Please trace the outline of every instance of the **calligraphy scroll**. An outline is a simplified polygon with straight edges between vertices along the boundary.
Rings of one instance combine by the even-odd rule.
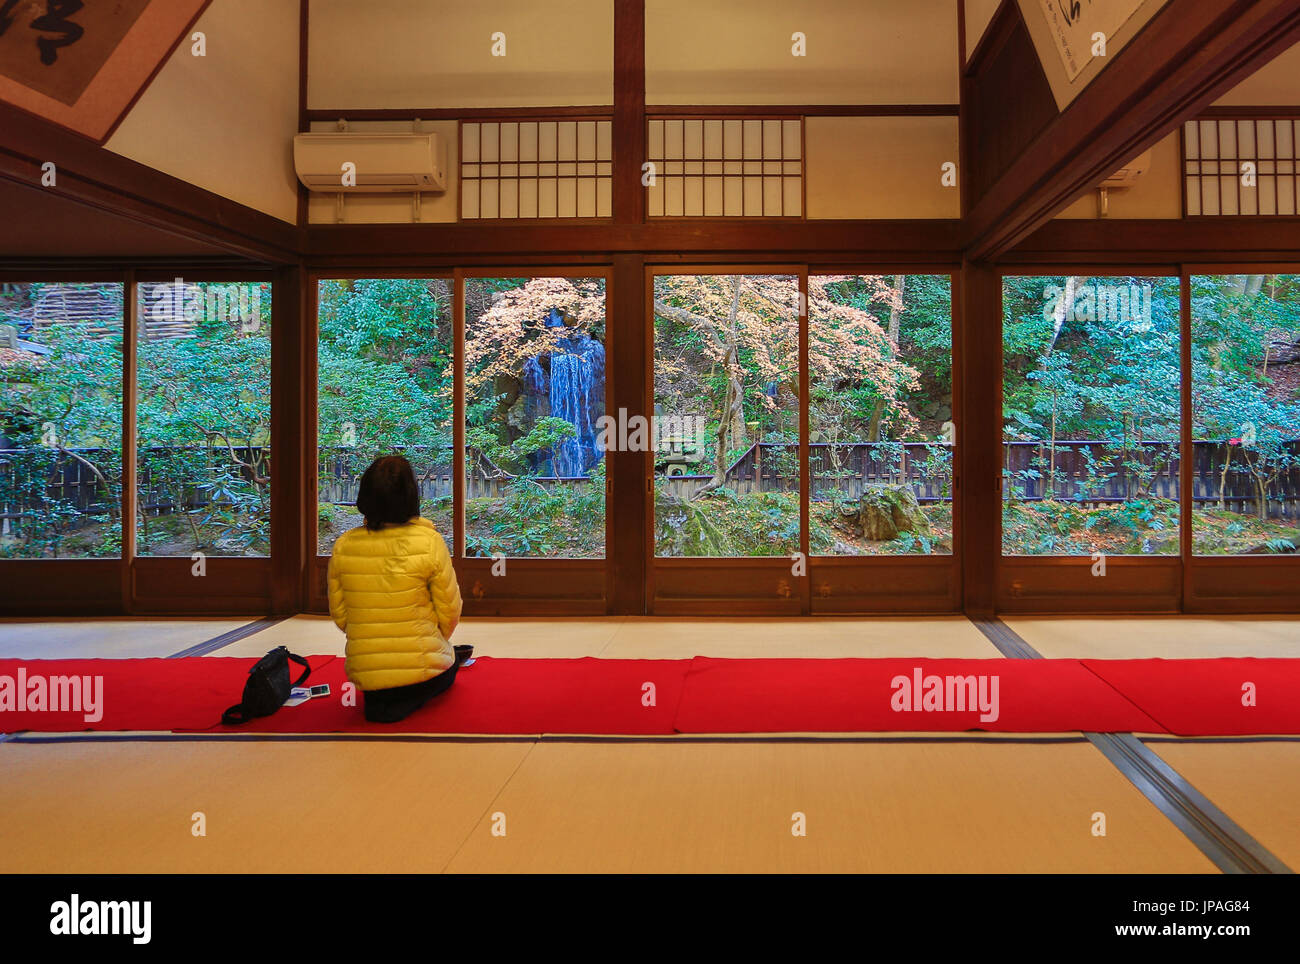
[[[164,60],[170,55],[210,0],[0,0],[0,99],[103,142]]]

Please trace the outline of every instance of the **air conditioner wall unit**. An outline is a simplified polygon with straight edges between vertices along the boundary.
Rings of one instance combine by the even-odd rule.
[[[1110,175],[1099,186],[1106,188],[1121,188],[1130,187],[1143,177],[1150,169],[1152,160],[1152,150],[1148,149]]]
[[[297,176],[309,190],[318,192],[379,193],[443,192],[446,188],[446,143],[437,133],[383,133],[365,134],[345,132],[297,134],[294,140],[294,157]],[[354,165],[355,185],[345,184],[346,164]]]

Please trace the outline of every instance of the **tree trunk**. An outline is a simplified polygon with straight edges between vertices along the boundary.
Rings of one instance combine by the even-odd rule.
[[[1053,313],[1054,324],[1053,331],[1046,353],[1051,354],[1062,330],[1066,319],[1072,310],[1079,282],[1087,280],[1077,276],[1067,276],[1063,297]]]
[[[897,362],[899,358],[899,344],[901,329],[901,311],[896,307],[891,307],[888,331],[888,336],[894,361]],[[876,401],[869,425],[868,440],[877,443],[880,439],[880,424],[883,417],[885,405],[885,399],[881,398]],[[904,292],[906,275],[896,275],[894,280],[896,289],[901,299]]]
[[[1057,390],[1053,390],[1050,430],[1049,465],[1048,498],[1054,501],[1055,495],[1056,451],[1057,429]]]
[[[741,294],[741,278],[732,276],[733,296],[725,331],[726,335],[723,359],[727,369],[727,384],[719,416],[716,437],[714,476],[691,495],[692,501],[724,484],[727,468],[727,453],[730,447],[744,438],[743,404],[743,383],[740,377],[736,327]]]

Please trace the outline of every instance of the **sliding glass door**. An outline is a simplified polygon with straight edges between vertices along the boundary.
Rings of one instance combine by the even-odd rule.
[[[606,448],[609,433],[603,433],[606,399],[606,322],[604,277],[469,277],[464,282],[465,509],[465,556],[565,559],[599,558],[605,556]]]
[[[92,281],[43,281],[0,284],[0,559],[116,559],[122,556],[123,374],[124,284]]]
[[[480,612],[531,611],[551,606],[603,611],[607,476],[604,455],[612,437],[606,426],[607,365],[606,275],[599,271],[455,271],[443,276],[325,277],[315,279],[317,330],[316,358],[317,484],[313,601],[320,606],[325,562],[338,535],[363,522],[355,507],[361,473],[380,455],[401,454],[411,462],[420,487],[420,514],[434,523],[451,549],[468,603]]]
[[[271,284],[263,282],[194,282],[178,278],[169,282],[137,284],[136,365],[136,556],[269,556],[271,517]]]
[[[800,278],[783,274],[662,274],[653,279],[654,344],[654,554],[658,557],[732,557],[787,556],[801,549],[800,500]]]
[[[647,311],[652,321],[650,363],[653,451],[649,459],[650,607],[655,613],[745,611],[773,613],[948,610],[956,605],[954,497],[957,426],[953,380],[952,284],[950,275],[809,273],[805,270],[699,268],[651,270]]]
[[[1300,550],[1300,274],[1248,274],[1194,275],[1190,277],[1193,474],[1192,551],[1200,556],[1283,556]]]
[[[355,506],[360,477],[373,460],[387,454],[403,454],[413,466],[420,489],[421,515],[432,520],[450,547],[455,543],[455,514],[453,510],[453,427],[454,341],[452,279],[439,277],[411,278],[373,278],[322,279],[317,282],[317,467],[316,546],[320,555],[328,555],[337,536],[363,522]]]
[[[1178,277],[1063,275],[1006,277],[1003,284],[1003,470],[1002,550],[1007,556],[1177,556],[1180,551],[1179,469],[1180,443],[1180,299]]]

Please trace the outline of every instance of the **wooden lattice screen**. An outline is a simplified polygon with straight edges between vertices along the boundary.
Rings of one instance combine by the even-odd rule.
[[[803,179],[802,120],[797,117],[745,117],[719,118],[651,117],[648,122],[648,161],[653,165],[654,181],[648,185],[648,212],[649,216],[722,217],[802,217],[803,208]]]
[[[1183,127],[1184,192],[1187,216],[1295,216],[1300,209],[1300,120],[1289,118],[1238,117],[1190,120]]]
[[[612,163],[612,122],[607,119],[465,121],[461,125],[460,180],[462,220],[504,219],[601,218],[611,217]]]

